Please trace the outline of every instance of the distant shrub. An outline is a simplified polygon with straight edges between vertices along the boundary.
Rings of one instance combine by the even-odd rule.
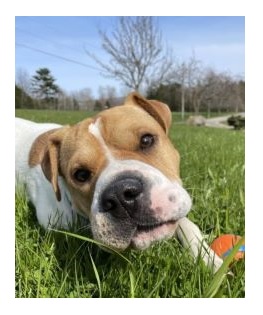
[[[228,123],[228,125],[233,126],[235,130],[244,129],[245,127],[245,117],[240,115],[235,115],[237,116],[232,115],[234,116],[230,116],[227,121]]]

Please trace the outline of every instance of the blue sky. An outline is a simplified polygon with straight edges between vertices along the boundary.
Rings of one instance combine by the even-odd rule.
[[[89,50],[103,60],[107,60],[107,56],[101,48],[98,33],[99,28],[110,32],[116,21],[117,17],[36,17],[32,16],[28,17],[16,17],[16,69],[25,69],[32,76],[39,67],[48,67],[56,79],[59,86],[68,92],[79,90],[85,88],[91,88],[94,96],[97,96],[99,86],[115,86],[119,95],[123,92],[122,85],[117,81],[103,77],[98,70],[98,66],[87,54],[84,50]],[[245,70],[245,17],[207,17],[171,17],[163,16],[157,18],[159,27],[162,32],[164,42],[173,49],[177,60],[182,61],[190,57],[194,51],[196,58],[202,61],[205,66],[213,67],[217,71],[229,72],[234,75],[244,76]],[[60,59],[46,54],[56,55],[69,60]]]

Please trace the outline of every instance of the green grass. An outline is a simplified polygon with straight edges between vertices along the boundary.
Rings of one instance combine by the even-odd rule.
[[[127,259],[115,254],[111,254],[103,251],[96,245],[82,239],[55,232],[46,232],[39,227],[36,220],[33,207],[27,202],[23,189],[17,187],[16,192],[16,297],[207,297],[211,296],[222,297],[245,297],[245,288],[244,261],[235,262],[231,267],[234,276],[221,274],[213,275],[211,271],[205,267],[201,260],[194,261],[186,250],[174,239],[156,244],[147,250],[142,252],[131,251],[123,254]],[[244,203],[244,132],[173,124],[170,133],[171,140],[179,150],[181,155],[181,176],[185,185],[193,199],[193,207],[188,217],[196,223],[207,237],[208,242],[223,233],[231,233],[244,235],[245,222]],[[73,123],[86,117],[90,114],[83,112],[65,112],[20,110],[15,113],[21,117],[27,118],[37,121],[50,121],[60,123]],[[178,115],[174,114],[175,121],[179,120]]]

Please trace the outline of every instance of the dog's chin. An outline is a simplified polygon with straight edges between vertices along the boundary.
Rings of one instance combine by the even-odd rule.
[[[171,238],[174,234],[177,226],[177,221],[175,220],[172,220],[160,223],[150,226],[138,226],[131,240],[130,247],[134,249],[141,250],[143,250],[149,247],[153,242],[160,241],[162,240]]]

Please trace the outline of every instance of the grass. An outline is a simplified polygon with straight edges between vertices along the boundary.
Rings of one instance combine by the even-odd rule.
[[[131,251],[124,253],[125,259],[117,254],[110,254],[99,249],[97,245],[85,240],[86,235],[81,239],[53,231],[48,233],[39,227],[36,220],[33,207],[28,202],[22,187],[17,187],[16,192],[16,297],[178,297],[245,297],[245,288],[244,261],[235,262],[231,267],[234,276],[226,275],[222,272],[215,275],[202,263],[201,259],[193,260],[187,251],[174,239],[163,242],[157,243],[147,250],[142,252]],[[171,140],[179,150],[181,155],[181,176],[185,186],[193,198],[193,207],[188,217],[196,223],[207,237],[209,243],[216,237],[224,233],[230,233],[244,235],[245,222],[244,201],[244,132],[180,125],[174,123],[170,132]],[[83,112],[64,112],[19,110],[16,114],[21,117],[27,118],[37,121],[50,121],[60,123],[73,123],[86,117],[90,114]],[[179,115],[174,114],[175,121],[179,120]]]

